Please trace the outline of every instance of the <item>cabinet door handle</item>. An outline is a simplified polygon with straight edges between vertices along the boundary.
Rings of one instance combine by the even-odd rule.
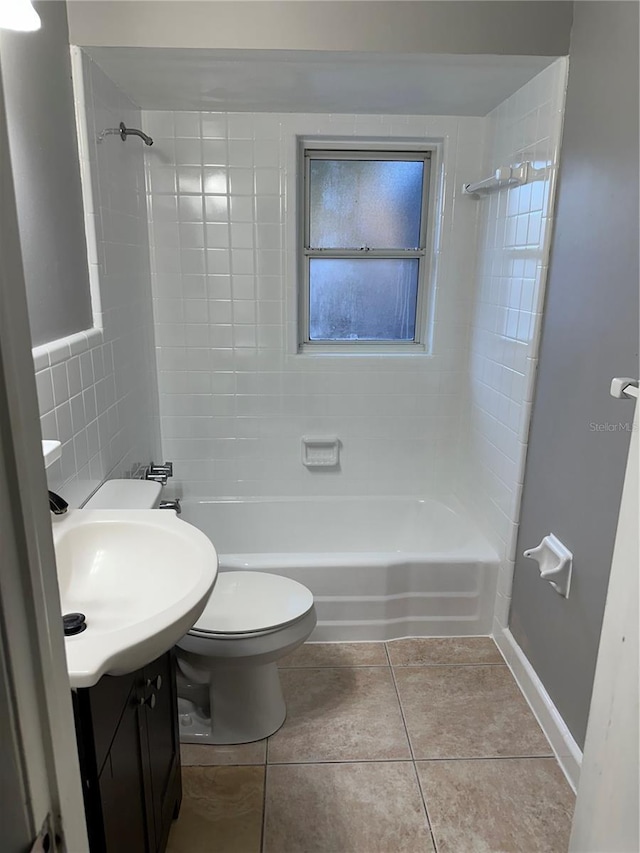
[[[149,696],[145,697],[141,697],[139,700],[139,704],[142,706],[146,705],[151,709],[155,708],[156,702],[156,697],[155,692]]]
[[[159,675],[152,679],[147,679],[146,684],[147,687],[152,687],[159,691],[161,689],[163,681],[162,677],[163,676]]]

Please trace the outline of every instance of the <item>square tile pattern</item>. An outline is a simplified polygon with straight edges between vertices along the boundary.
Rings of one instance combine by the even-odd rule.
[[[400,853],[566,853],[575,798],[543,734],[491,638],[482,637],[399,640],[385,643],[306,644],[281,663],[281,677],[289,714],[283,728],[263,742],[234,746],[182,745],[184,794],[181,814],[171,830],[169,853]]]
[[[124,121],[128,126],[141,127],[141,112],[87,55],[81,56],[84,96],[76,92],[78,114],[86,113],[86,131],[78,129],[82,136],[80,151],[87,244],[88,273],[92,291],[93,327],[39,347],[35,367],[42,436],[61,441],[61,457],[46,471],[49,488],[63,495],[72,508],[80,505],[106,477],[130,477],[138,465],[160,455],[160,435],[147,210],[144,154],[140,148],[129,148],[125,156],[114,144],[96,142],[100,131]]]
[[[456,201],[463,182],[482,172],[486,118],[478,116],[398,116],[298,113],[191,113],[187,123],[183,112],[143,111],[143,127],[154,137],[154,145],[143,152],[145,159],[163,456],[173,459],[184,498],[274,495],[393,494],[424,495],[425,488],[449,491],[460,448],[453,440],[462,412],[460,399],[446,390],[467,375],[468,337],[476,263],[477,206]],[[437,234],[438,274],[429,322],[431,347],[430,359],[389,359],[384,352],[298,358],[296,228],[298,138],[319,135],[334,138],[440,139],[443,171],[442,197],[428,214],[430,230]],[[300,460],[300,436],[318,431],[341,436],[344,446],[341,468],[331,477],[311,478]],[[218,385],[220,374],[230,381]]]
[[[495,613],[496,626],[507,627],[514,571],[515,546],[533,396],[555,202],[555,185],[559,162],[568,66],[566,57],[552,63],[487,115],[484,174],[491,174],[503,164],[530,161],[540,170],[540,180],[489,195],[478,208],[478,234],[473,316],[470,325],[469,379],[473,392],[469,401],[466,466],[458,470],[467,478],[462,487],[484,529],[490,531],[501,561]]]

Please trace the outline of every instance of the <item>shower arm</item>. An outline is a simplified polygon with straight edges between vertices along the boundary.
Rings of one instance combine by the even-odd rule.
[[[134,128],[127,128],[124,122],[120,122],[118,128],[108,128],[104,130],[97,136],[97,141],[101,143],[105,136],[110,135],[119,135],[123,142],[126,140],[127,136],[132,135],[137,136],[143,140],[145,144],[149,146],[153,145],[153,139],[142,131]]]

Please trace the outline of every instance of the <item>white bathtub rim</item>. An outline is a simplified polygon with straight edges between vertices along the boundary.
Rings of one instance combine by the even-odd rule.
[[[262,570],[300,568],[326,568],[343,567],[347,568],[417,566],[436,562],[445,564],[474,563],[479,569],[488,565],[492,566],[498,563],[498,555],[490,546],[478,543],[477,547],[469,545],[459,550],[439,550],[415,552],[396,551],[392,552],[290,552],[218,554],[220,570],[250,570],[258,568]]]
[[[424,494],[409,494],[329,495],[292,495],[247,495],[197,496],[184,497],[184,504],[252,503],[286,503],[290,502],[305,503],[365,502],[396,502],[407,501],[423,503],[430,503],[445,507],[455,513],[462,512],[466,515],[470,515],[468,508],[456,496],[450,495],[443,498]]]

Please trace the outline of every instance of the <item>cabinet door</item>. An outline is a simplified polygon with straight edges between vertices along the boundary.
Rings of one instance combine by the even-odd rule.
[[[156,845],[156,850],[163,850],[166,844],[171,822],[179,805],[181,792],[177,704],[174,663],[172,654],[168,653],[145,667],[146,701],[144,708],[146,723],[148,754],[148,782],[151,788]]]
[[[91,718],[97,771],[100,772],[109,751],[121,718],[130,701],[130,695],[134,686],[136,675],[132,674],[114,677],[105,674],[96,685],[83,692],[88,700],[88,712]]]
[[[146,811],[143,791],[144,781],[136,695],[134,690],[130,696],[99,778],[99,785],[102,810],[106,853],[143,853],[147,850]]]

